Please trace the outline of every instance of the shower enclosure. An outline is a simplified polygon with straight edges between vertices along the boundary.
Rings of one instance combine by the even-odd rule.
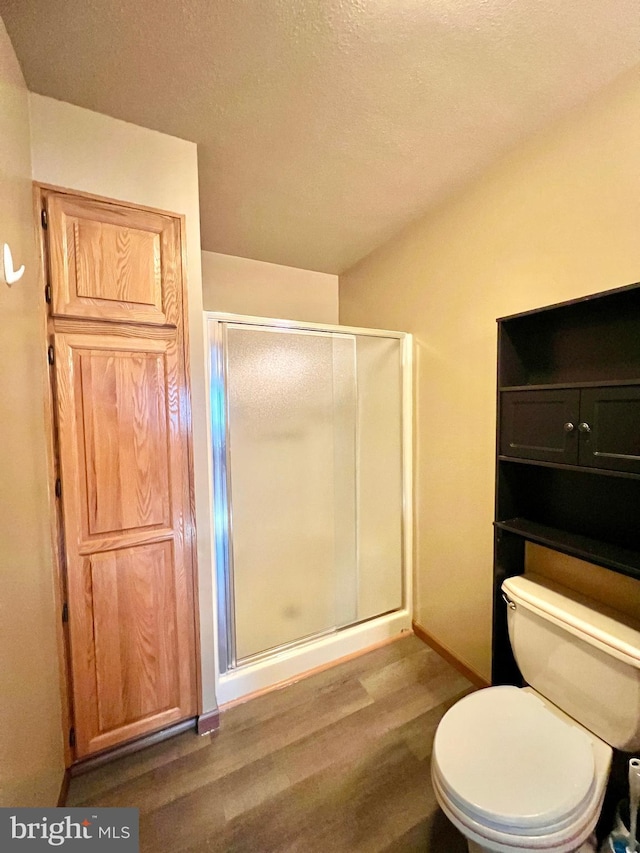
[[[410,462],[410,336],[400,333],[289,323],[208,313],[207,320],[210,349],[211,429],[213,460],[215,562],[216,566],[219,701],[227,701],[409,628]]]

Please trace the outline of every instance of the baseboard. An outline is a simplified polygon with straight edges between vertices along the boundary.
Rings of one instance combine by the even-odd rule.
[[[78,776],[102,766],[115,760],[161,742],[189,730],[196,730],[196,718],[189,718],[173,725],[95,755],[80,760],[72,765],[69,769],[71,777]]]
[[[64,773],[57,803],[57,807],[64,807],[66,803],[70,786],[71,774],[68,768],[64,772]]]
[[[197,735],[204,735],[209,734],[218,730],[220,725],[220,715],[218,709],[217,709],[200,715],[197,719]]]
[[[415,635],[426,644],[436,651],[442,657],[476,686],[480,688],[489,687],[490,683],[481,675],[465,663],[449,649],[441,643],[431,634],[419,624],[413,621],[412,625]]]

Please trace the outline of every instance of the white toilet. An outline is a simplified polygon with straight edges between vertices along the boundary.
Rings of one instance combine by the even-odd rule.
[[[531,574],[505,579],[502,588],[508,608],[508,629],[514,655],[528,687],[495,686],[467,695],[445,714],[435,734],[432,759],[432,782],[438,802],[447,816],[468,840],[469,851],[573,853],[595,850],[593,833],[601,808],[609,773],[613,747],[630,753],[640,750],[640,623],[541,577]]]

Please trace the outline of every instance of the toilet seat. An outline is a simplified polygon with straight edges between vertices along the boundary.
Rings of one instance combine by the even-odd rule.
[[[479,691],[464,698],[449,710],[439,725],[434,742],[433,759],[437,767],[440,785],[453,803],[473,820],[488,827],[518,835],[544,835],[562,830],[583,813],[593,795],[595,783],[595,769],[592,745],[584,731],[566,723],[548,710],[536,695],[511,686],[504,686]]]
[[[498,851],[535,850],[572,851],[592,833],[600,811],[608,774],[611,749],[529,688],[492,687],[467,696],[451,708],[443,718],[436,733],[432,758],[432,780],[437,799],[447,815],[461,832],[489,849]],[[503,771],[499,778],[496,773],[498,767]]]

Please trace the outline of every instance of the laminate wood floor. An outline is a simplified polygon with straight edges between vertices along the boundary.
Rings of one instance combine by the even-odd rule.
[[[437,807],[430,780],[430,756],[435,729],[445,710],[473,686],[456,670],[412,635],[223,712],[219,733],[200,737],[188,732],[73,779],[66,805],[130,806],[139,807],[142,853],[375,853],[407,853],[417,851],[436,853],[466,853],[466,844]]]

